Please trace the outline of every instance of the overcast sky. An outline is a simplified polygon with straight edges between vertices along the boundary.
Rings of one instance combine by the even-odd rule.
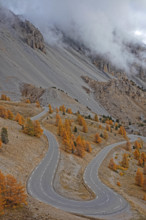
[[[37,26],[43,33],[47,41],[51,43],[61,41],[61,35],[57,36],[53,34],[52,29],[55,27],[62,31],[71,38],[81,42],[87,46],[91,50],[93,54],[99,54],[108,56],[114,64],[120,67],[128,68],[128,64],[132,64],[135,59],[123,46],[123,42],[135,42],[135,38],[142,42],[146,42],[146,0],[0,0],[0,4],[1,4],[11,10],[15,13],[23,16]]]

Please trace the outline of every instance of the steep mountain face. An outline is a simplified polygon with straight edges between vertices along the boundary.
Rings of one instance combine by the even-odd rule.
[[[108,60],[106,60],[99,56],[95,58],[87,56],[81,45],[77,45],[69,39],[64,40],[70,45],[65,48],[61,46],[52,46],[44,42],[43,36],[37,28],[29,22],[22,19],[10,12],[0,9],[0,78],[0,91],[10,96],[14,100],[19,100],[22,95],[28,96],[34,101],[39,98],[43,105],[45,105],[52,102],[54,106],[65,102],[65,100],[73,99],[95,112],[99,114],[111,115],[124,121],[129,123],[138,120],[141,115],[145,115],[145,93],[131,81],[124,77],[120,77],[126,74],[122,70],[118,70],[110,64]],[[145,89],[145,70],[140,67],[136,67],[139,71],[139,76],[132,76],[132,80],[134,80]],[[22,85],[26,85],[25,90]]]
[[[38,49],[45,53],[45,45],[43,36],[39,30],[32,24],[28,21],[24,21],[19,19],[20,18],[11,12],[3,8],[0,8],[0,20],[1,28],[7,26],[7,28],[11,29],[11,32],[13,29],[13,34],[15,30],[18,35],[18,32],[20,37],[21,35],[21,39],[25,42],[31,47],[34,49]]]
[[[20,27],[22,32],[25,37],[27,44],[33,48],[34,49],[38,49],[42,51],[44,53],[46,53],[44,40],[43,36],[39,30],[33,25],[28,21],[24,21],[26,22],[19,22]],[[15,28],[16,28],[16,26],[12,26]]]
[[[99,81],[106,81],[112,77],[107,74],[104,74],[95,67],[91,62],[89,58],[82,54],[71,48],[56,47],[46,44],[45,47],[46,54],[40,50],[39,46],[34,49],[28,45],[26,39],[26,35],[30,32],[28,27],[27,22],[22,23],[18,17],[9,12],[8,19],[3,19],[4,16],[3,13],[1,14],[0,31],[0,67],[1,65],[0,73],[1,79],[0,86],[0,90],[11,96],[12,99],[17,100],[21,95],[19,87],[21,83],[28,83],[39,87],[48,88],[55,87],[63,91],[73,98],[77,100],[84,105],[87,106],[94,111],[101,114],[103,113],[108,114],[101,105],[95,101],[93,97],[86,93],[82,86],[86,86],[86,85],[79,76],[83,75],[87,75],[92,78]],[[34,33],[39,31],[35,29]]]

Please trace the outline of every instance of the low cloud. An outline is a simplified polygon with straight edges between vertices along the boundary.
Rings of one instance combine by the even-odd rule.
[[[61,32],[70,38],[84,45],[89,48],[92,54],[97,55],[106,56],[115,65],[119,68],[122,68],[129,72],[129,66],[134,62],[139,62],[134,55],[132,55],[125,45],[129,44],[129,42],[134,44],[139,42],[144,43],[146,42],[146,0],[123,0],[119,1],[115,0],[66,0],[17,0],[0,0],[0,4],[18,14],[29,20],[41,30],[47,42],[54,44],[62,41],[62,36]],[[143,51],[141,54],[141,59],[146,56]],[[56,33],[56,30],[61,30],[60,34]]]

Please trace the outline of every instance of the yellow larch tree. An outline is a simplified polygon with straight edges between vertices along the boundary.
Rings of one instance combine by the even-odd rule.
[[[144,178],[143,174],[140,168],[138,168],[136,173],[135,180],[136,185],[141,186],[143,186]]]
[[[102,125],[100,123],[99,125],[99,129],[102,129]]]
[[[146,152],[143,152],[141,153],[141,159],[143,160],[143,163],[146,163]],[[143,165],[145,165],[143,164]]]
[[[25,103],[30,104],[31,103],[29,99],[27,99],[26,98]]]
[[[4,195],[5,207],[9,207],[14,208],[19,207],[25,204],[25,205],[27,204],[26,201],[27,196],[26,196],[25,192],[24,187],[19,184],[13,176],[9,174],[5,178],[6,180],[5,181],[6,187]]]
[[[143,185],[143,190],[146,191],[146,175],[144,176]]]
[[[71,151],[71,147],[70,138],[66,129],[64,129],[63,136],[62,135],[63,144],[65,145],[65,149],[67,152]]]
[[[94,119],[97,123],[99,121],[98,116],[99,115],[95,114]]]
[[[101,143],[102,141],[102,140],[99,134],[97,132],[95,135],[95,143]]]
[[[23,117],[24,116],[21,116],[18,112],[15,118],[15,121],[17,121],[19,125],[24,125],[25,121]]]
[[[109,120],[110,119],[108,119],[104,122],[109,125]]]
[[[111,128],[109,124],[106,125],[106,130],[110,132],[111,130]]]
[[[57,112],[56,114],[56,118],[55,125],[58,126],[59,121],[61,118],[59,114]]]
[[[105,129],[103,136],[103,137],[106,141],[108,138],[108,134],[106,130]]]
[[[115,128],[115,130],[118,130],[118,123],[116,121],[114,126]]]
[[[85,120],[83,123],[83,132],[86,133],[88,132],[88,128]]]
[[[34,136],[34,128],[33,121],[29,118],[28,118],[25,123],[24,126],[23,132],[26,134],[31,135],[29,136]]]
[[[113,125],[113,121],[111,120],[109,120],[109,125],[113,126],[111,125]]]
[[[49,109],[49,113],[52,114],[53,112],[53,110],[51,104],[48,105]]]
[[[134,155],[134,157],[137,161],[140,157],[140,153],[138,149],[135,149],[134,154],[133,152]]]
[[[36,120],[33,122],[34,126],[34,136],[39,137],[41,137],[42,133],[43,135],[43,130],[40,125],[40,122],[37,120]]]
[[[144,164],[143,170],[143,174],[146,175],[146,161]]]
[[[40,108],[40,103],[37,99],[36,103],[36,107],[39,108]]]
[[[142,145],[141,144],[137,139],[134,143],[135,148],[138,150],[142,148]]]
[[[131,151],[131,144],[128,140],[125,147],[125,150],[130,151]]]
[[[58,135],[62,137],[64,130],[64,126],[61,119],[60,119],[58,123],[58,132],[57,130]]]
[[[87,141],[86,142],[85,150],[90,153],[92,152],[92,148],[90,143],[91,142]]]
[[[113,158],[111,158],[109,164],[109,166],[108,167],[114,171],[118,170],[117,169],[117,166],[114,161]]]
[[[127,136],[126,131],[124,127],[125,126],[120,126],[119,131],[118,130],[119,134],[121,134],[126,140],[127,138]]]
[[[13,113],[9,110],[7,110],[8,118],[8,119],[13,120],[14,116]]]
[[[64,126],[64,127],[68,134],[68,135],[70,139],[72,134],[71,129],[71,121],[69,119],[65,119]]]
[[[5,94],[1,94],[1,100],[6,101],[10,101],[10,97],[6,96]]]
[[[67,108],[67,113],[70,114],[72,114],[72,109],[70,107],[68,110]]]
[[[3,215],[4,215],[4,204],[5,204],[3,196],[2,195],[2,191],[0,187],[0,216]]]
[[[56,113],[59,113],[59,110],[56,106]]]
[[[144,167],[144,165],[146,161],[146,153],[144,152],[142,152],[139,159],[138,160],[138,165],[142,167]]]
[[[85,119],[79,114],[78,113],[77,120],[80,126],[81,124],[81,126],[85,123]]]
[[[6,185],[5,182],[5,178],[4,174],[0,171],[0,185],[1,193],[4,194]]]
[[[126,153],[124,153],[123,156],[121,163],[122,167],[127,168],[129,167],[129,163],[128,158]]]
[[[66,110],[65,106],[63,105],[59,107],[59,110],[65,114]]]
[[[82,139],[79,135],[76,140],[76,147],[77,155],[83,158],[85,155],[85,150]]]
[[[0,138],[0,150],[2,147],[2,142]]]
[[[1,214],[5,213],[3,212],[5,208],[13,208],[22,207],[22,206],[27,204],[26,200],[27,196],[24,188],[21,184],[17,183],[16,179],[11,175],[7,175],[5,177],[4,175],[0,170],[0,214]]]
[[[6,97],[8,97],[4,94],[1,94],[1,100],[2,100],[6,101]]]
[[[6,109],[2,106],[0,106],[0,117],[3,117],[1,118],[7,119],[8,117],[8,113]]]

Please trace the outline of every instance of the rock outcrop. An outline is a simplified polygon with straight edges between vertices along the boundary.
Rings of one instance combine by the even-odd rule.
[[[144,66],[144,64],[146,61],[144,54],[146,53],[146,47],[141,45],[137,45],[129,44],[130,45],[126,45],[127,50],[128,50],[131,55],[131,56],[135,57],[135,61],[139,61],[140,62],[135,62],[130,66],[129,67],[129,72],[126,72],[122,69],[120,69],[113,65],[111,61],[105,56],[99,56],[91,57],[92,63],[100,70],[106,73],[109,73],[116,77],[123,76],[123,75],[126,76],[126,75],[131,76],[133,75],[137,77],[144,82],[146,82],[146,63]],[[143,66],[139,64],[142,63],[143,61]],[[133,80],[135,79],[133,78],[132,78]],[[136,83],[138,83],[137,80]],[[142,86],[144,85],[139,85]]]
[[[39,30],[33,25],[28,21],[24,21],[26,22],[20,22],[20,25],[26,41],[28,45],[34,49],[38,49],[42,51],[44,53],[46,53],[44,40],[43,36]]]
[[[0,25],[3,25],[4,29],[6,26],[13,31],[19,33],[19,37],[25,41],[28,45],[34,49],[37,49],[43,52],[44,53],[46,53],[45,44],[43,36],[39,30],[39,29],[34,26],[33,24],[26,20],[24,22],[23,20],[20,16],[16,15],[12,12],[4,8],[1,8],[0,6]]]
[[[107,82],[99,82],[92,79],[86,76],[82,76],[82,79],[89,85],[93,92],[95,99],[99,101],[102,105],[114,118],[118,118],[121,121],[127,125],[131,124],[142,123],[145,121],[146,117],[146,92],[141,89],[132,81],[131,81],[126,77],[121,77],[118,79],[113,79]],[[141,121],[141,115],[143,115],[143,119]]]
[[[24,83],[20,85],[20,87],[21,93],[23,97],[30,98],[28,99],[32,102],[30,103],[33,103],[40,99],[40,97],[44,94],[45,90],[46,89],[40,88],[42,87],[39,88],[32,85],[30,84]]]
[[[111,62],[106,59],[103,58],[99,56],[94,57],[96,58],[92,58],[92,61],[95,66],[100,70],[106,73],[108,73],[112,74],[112,75],[117,77],[121,75],[125,75],[125,71],[117,68],[112,65]]]

